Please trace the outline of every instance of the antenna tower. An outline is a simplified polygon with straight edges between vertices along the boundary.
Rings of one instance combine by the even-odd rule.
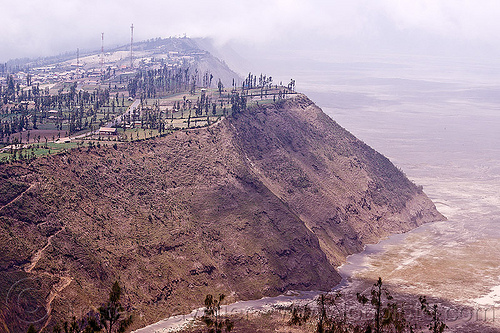
[[[101,73],[103,72],[104,60],[104,33],[101,33]]]
[[[130,65],[132,69],[133,67],[133,33],[134,27],[132,23],[131,28],[131,34],[130,51],[130,59],[131,63]]]
[[[79,48],[77,48],[77,62],[76,75],[78,79],[79,77],[79,66],[80,68],[79,63]]]

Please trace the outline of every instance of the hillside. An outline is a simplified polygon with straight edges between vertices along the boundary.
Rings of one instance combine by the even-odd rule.
[[[328,290],[341,280],[334,267],[351,254],[389,234],[407,231],[427,222],[443,219],[421,189],[409,181],[389,160],[361,142],[328,117],[304,95],[274,104],[256,106],[227,118],[208,128],[179,131],[162,138],[104,148],[79,148],[66,153],[36,160],[29,165],[20,163],[0,166],[0,298],[7,300],[0,317],[0,332],[24,332],[30,321],[41,327],[74,314],[79,316],[97,308],[106,298],[111,284],[118,279],[123,286],[126,303],[135,316],[134,328],[146,325],[171,314],[182,313],[200,305],[205,293],[224,292],[230,301],[276,295],[288,290]],[[16,301],[23,291],[29,290],[31,304]],[[33,310],[34,300],[44,307]]]

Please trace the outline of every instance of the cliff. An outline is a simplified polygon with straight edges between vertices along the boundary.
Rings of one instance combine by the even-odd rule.
[[[181,313],[200,305],[206,293],[224,292],[232,301],[280,294],[287,290],[329,290],[341,280],[335,268],[349,254],[360,251],[366,243],[372,243],[391,233],[405,232],[424,223],[443,219],[421,189],[408,180],[389,160],[354,137],[327,116],[304,95],[280,103],[255,106],[225,119],[210,127],[177,132],[162,138],[98,149],[82,148],[26,164],[0,165],[0,298],[7,300],[0,314],[0,331],[20,332],[32,321],[38,329],[74,315],[80,316],[98,307],[105,299],[112,283],[118,280],[124,289],[124,302],[135,315],[134,328],[141,327],[172,314]],[[28,294],[30,303],[18,301]]]

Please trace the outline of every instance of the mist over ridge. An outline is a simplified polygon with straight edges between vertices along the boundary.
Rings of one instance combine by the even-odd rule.
[[[136,40],[173,36],[206,37],[214,38],[218,46],[234,43],[241,43],[260,50],[313,50],[350,55],[395,54],[428,54],[451,57],[466,57],[473,60],[479,57],[495,58],[499,52],[498,20],[500,5],[494,1],[417,1],[403,1],[387,0],[374,2],[361,0],[351,1],[272,1],[234,2],[225,0],[214,2],[197,1],[165,2],[150,0],[140,3],[111,1],[104,3],[93,1],[53,1],[44,4],[22,0],[3,4],[4,9],[0,15],[4,31],[0,37],[0,62],[16,58],[48,56],[79,49],[100,49],[102,32],[105,37],[105,48],[128,43],[130,39],[130,25],[134,23]]]

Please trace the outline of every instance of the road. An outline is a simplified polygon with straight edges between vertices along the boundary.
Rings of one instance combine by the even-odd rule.
[[[121,124],[122,121],[125,116],[128,115],[130,116],[140,103],[140,99],[136,99],[127,109],[124,113],[118,116],[112,120],[110,122],[106,123],[104,127],[114,127]],[[99,130],[98,129],[93,132],[89,132],[75,136],[70,136],[69,139],[77,139],[85,137],[91,135],[98,134]],[[62,141],[66,138],[61,138],[63,139],[58,139]]]
[[[110,122],[106,123],[105,127],[114,127],[120,124],[121,124],[122,121],[125,115],[127,115],[131,116],[133,112],[137,107],[140,103],[140,101],[139,99],[135,99],[135,100],[127,109],[124,113],[118,116]]]

